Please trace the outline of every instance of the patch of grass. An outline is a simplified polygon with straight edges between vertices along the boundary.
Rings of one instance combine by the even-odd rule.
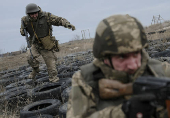
[[[55,56],[58,57],[62,57],[68,55],[68,54],[82,51],[86,51],[90,49],[92,49],[92,47],[94,39],[85,39],[83,40],[77,40],[66,42],[68,43],[59,44],[60,48],[60,51],[55,53]],[[22,54],[14,56],[2,57],[0,59],[0,71],[5,70],[11,69],[15,69],[25,65],[28,65],[27,60],[27,56],[26,58],[27,54],[26,53],[22,53]],[[40,56],[38,59],[40,62],[41,63],[45,63],[42,57]]]

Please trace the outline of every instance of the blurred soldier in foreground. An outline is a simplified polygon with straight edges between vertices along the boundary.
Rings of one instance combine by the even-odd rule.
[[[163,63],[156,60],[150,59],[144,49],[147,45],[147,39],[143,27],[139,21],[135,18],[128,15],[113,15],[101,21],[98,26],[96,30],[95,40],[94,38],[93,52],[95,59],[91,64],[85,65],[81,67],[81,70],[75,73],[72,78],[72,89],[69,100],[68,105],[67,114],[67,118],[124,118],[125,115],[121,108],[123,101],[127,99],[129,95],[133,92],[131,87],[134,80],[140,76],[153,76],[157,77],[162,76],[170,77],[170,67],[168,63]],[[138,117],[142,118],[142,116],[140,113]],[[147,109],[147,113],[152,111]]]
[[[55,82],[59,80],[58,76],[57,78],[56,62],[56,58],[54,54],[54,53],[59,51],[58,42],[52,34],[52,25],[57,26],[63,26],[66,28],[72,29],[72,31],[75,30],[75,26],[73,26],[70,22],[65,19],[61,17],[56,16],[48,12],[43,12],[40,7],[35,4],[31,3],[26,6],[26,12],[27,16],[22,17],[21,21],[23,25],[21,25],[20,32],[22,36],[25,36],[24,29],[28,32],[30,36],[29,38],[29,42],[31,46],[31,49],[27,51],[28,54],[27,59],[29,64],[33,69],[34,70],[30,73],[29,78],[35,78],[35,77],[39,72],[39,62],[37,59],[41,54],[47,66],[49,76],[49,80]]]

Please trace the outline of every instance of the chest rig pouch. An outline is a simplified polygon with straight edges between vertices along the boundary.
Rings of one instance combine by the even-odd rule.
[[[29,22],[27,28],[28,26],[27,30],[28,29],[31,36],[33,37],[34,34],[39,43],[41,43],[43,45],[44,49],[51,50],[55,50],[53,51],[59,52],[58,40],[55,40],[57,39],[53,36],[51,36],[51,33],[50,28],[52,27],[50,23],[50,22],[51,21],[47,22],[48,21],[50,17],[51,16],[47,16],[47,14],[47,13],[43,12],[39,18],[38,25],[37,22]],[[48,14],[48,15],[52,15],[50,14]]]
[[[55,40],[57,39],[53,36],[47,36],[43,38],[40,38],[40,40],[43,45],[45,49],[50,50],[55,50],[57,53],[59,51],[58,40]]]
[[[37,37],[35,38],[39,37],[37,38],[42,38],[49,35],[49,30],[50,26],[48,25],[46,17],[45,17],[43,13],[42,16],[39,17],[39,20],[35,21],[28,21],[27,28],[27,30],[31,37],[33,37],[36,32]]]

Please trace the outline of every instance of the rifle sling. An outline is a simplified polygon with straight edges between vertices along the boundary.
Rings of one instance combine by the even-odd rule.
[[[31,25],[33,29],[34,34],[32,43],[33,43],[35,39],[35,35],[36,37],[39,42],[40,43],[41,43],[38,38],[37,33],[36,35],[36,30],[38,25],[39,19],[39,14],[38,16],[38,20],[37,21],[35,31],[32,23],[31,21]]]
[[[31,23],[32,28],[34,33],[34,34],[33,38],[35,35],[39,43],[41,43],[40,40],[39,40],[37,35],[34,29],[32,22]]]
[[[39,40],[37,35],[36,32],[37,27],[39,19],[39,15],[38,18],[36,25],[36,27],[35,31],[32,23],[31,21],[31,25],[34,33],[33,40],[34,43],[34,37],[35,35],[37,39],[40,44],[42,42]],[[50,28],[49,30],[49,37],[50,35]],[[50,15],[51,15],[51,14],[50,13]]]

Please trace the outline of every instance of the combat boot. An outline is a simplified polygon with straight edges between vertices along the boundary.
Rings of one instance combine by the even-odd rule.
[[[31,79],[35,79],[35,76],[40,72],[39,68],[33,68],[33,71],[29,74],[28,78]]]
[[[52,82],[58,82],[59,81],[59,77],[55,76],[51,77],[49,77],[49,81]]]

